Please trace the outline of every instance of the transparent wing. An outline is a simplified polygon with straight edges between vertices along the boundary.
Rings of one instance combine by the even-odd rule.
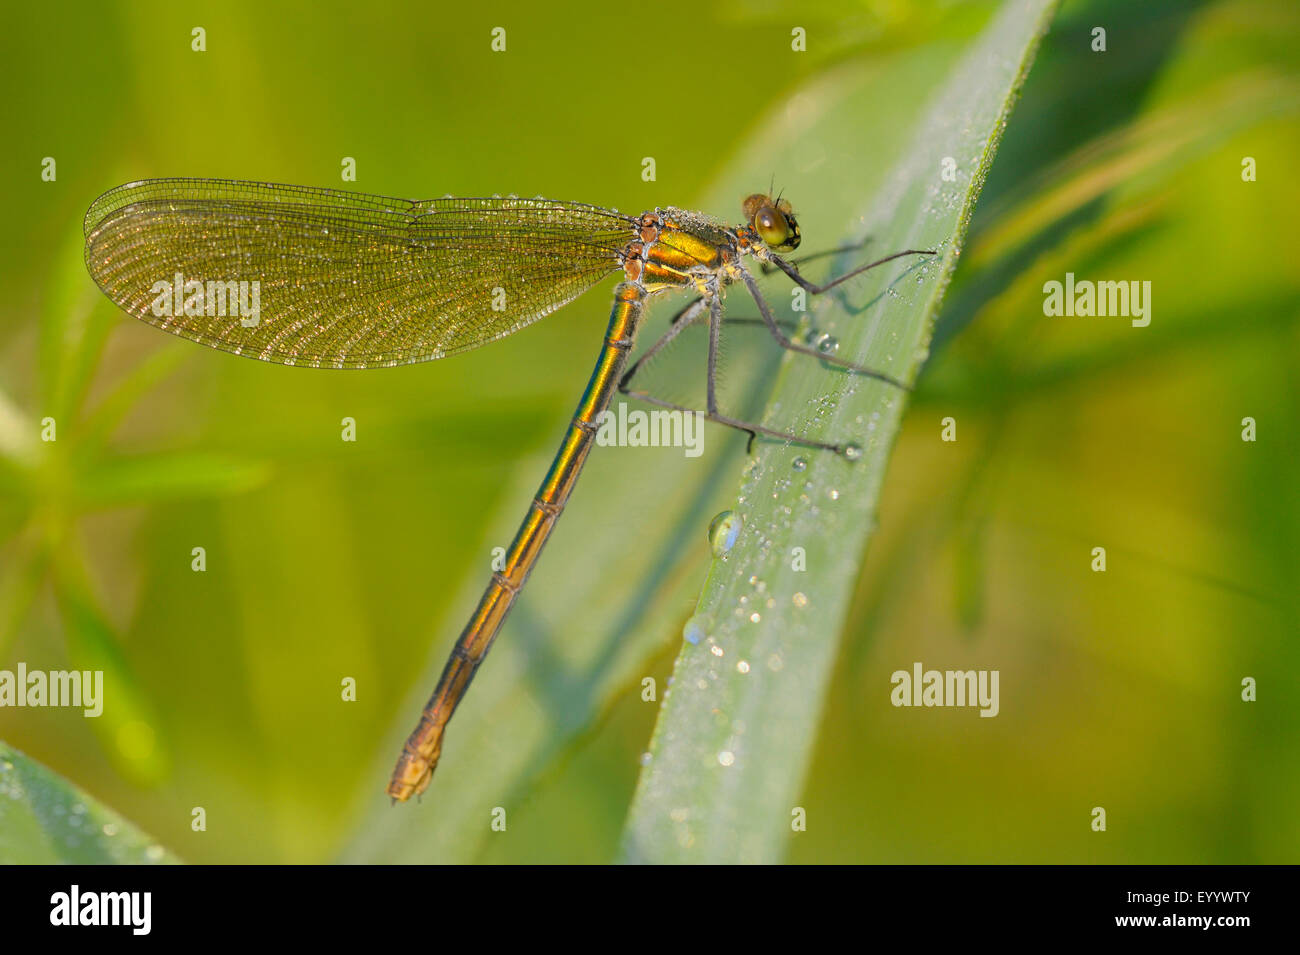
[[[338,367],[370,367],[420,362],[461,352],[509,334],[562,306],[620,267],[619,252],[634,236],[632,219],[601,207],[539,199],[459,198],[413,201],[326,189],[207,179],[163,179],[130,183],[107,192],[91,205],[85,221],[87,267],[101,290],[126,312],[169,332],[223,350],[278,363]]]

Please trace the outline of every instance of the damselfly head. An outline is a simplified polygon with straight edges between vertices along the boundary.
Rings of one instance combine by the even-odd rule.
[[[769,248],[778,251],[790,251],[796,249],[800,243],[801,235],[789,200],[780,197],[773,199],[769,194],[754,194],[747,197],[742,204],[743,215],[746,221]]]

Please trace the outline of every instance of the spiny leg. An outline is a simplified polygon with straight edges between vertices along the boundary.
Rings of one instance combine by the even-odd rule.
[[[679,334],[702,316],[706,306],[703,298],[694,298],[673,316],[667,330],[649,349],[627,368],[620,381],[619,390],[627,393],[626,386],[643,365],[671,343]]]
[[[910,387],[887,374],[859,365],[835,355],[829,355],[793,341],[781,328],[753,276],[744,272],[745,285],[759,312],[777,344],[789,351],[811,356],[864,377],[877,379],[904,391],[911,391]],[[848,278],[904,255],[914,255],[914,252],[897,252],[838,278],[824,286],[816,286],[801,276],[793,266],[772,255],[772,260],[787,274],[813,295],[819,295]]]
[[[753,439],[760,434],[768,437],[822,450],[826,450],[841,454],[845,453],[846,445],[822,442],[715,413],[702,413],[697,409],[658,398],[643,391],[634,391],[624,388],[619,389],[626,395],[657,406],[686,413],[701,414],[706,420],[742,431],[750,435],[750,442],[748,447],[752,447]]]
[[[749,449],[758,434],[814,448],[844,453],[844,446],[814,440],[723,415],[718,411],[715,388],[717,356],[721,324],[723,320],[720,300],[714,295],[707,304],[710,320],[710,331],[706,387],[707,391],[707,411],[702,414],[706,420],[743,431],[750,436]],[[680,329],[694,322],[705,309],[704,299],[696,299],[687,305],[675,318],[673,324],[661,339],[647,351],[646,355],[629,369],[620,382],[619,389],[622,393],[657,406],[686,413],[700,414],[699,410],[658,398],[644,391],[630,389],[629,384],[642,362],[674,339]]]
[[[800,286],[811,294],[821,294],[860,274],[876,267],[907,255],[937,255],[936,250],[905,250],[884,257],[852,270],[825,284],[820,286],[810,282],[802,277],[795,265],[774,254],[769,256],[772,263]]]
[[[808,254],[795,258],[785,260],[790,266],[800,266],[820,259],[845,253],[860,250],[870,243],[871,237],[866,237],[860,241],[844,245],[836,248]],[[766,276],[778,270],[778,266],[773,262],[762,262],[761,267],[762,273]]]
[[[851,277],[876,266],[907,254],[937,254],[931,251],[910,250],[894,254],[862,267],[836,279],[824,286],[816,286],[804,280],[795,267],[817,259],[863,248],[871,241],[867,238],[859,242],[793,259],[783,259],[774,255],[770,256],[770,261],[760,263],[762,273],[766,276],[776,271],[783,270],[795,281],[812,294],[821,294]],[[726,324],[745,325],[763,325],[770,328],[770,323],[762,318],[723,316]],[[845,363],[840,359],[817,352],[817,357],[838,365],[855,369],[859,367]],[[796,323],[785,320],[776,319],[777,327],[792,330],[796,328]]]
[[[621,382],[624,386],[630,381],[643,365],[674,341],[683,330],[698,321],[705,313],[704,298],[694,298],[673,316],[666,332],[625,371]],[[731,317],[724,314],[723,321],[727,324],[768,326],[762,319],[747,317]],[[789,329],[795,329],[794,323],[778,320],[778,326]]]
[[[740,325],[759,326],[765,329],[768,328],[768,324],[761,318],[733,316],[723,314],[723,321],[725,325]],[[776,319],[777,325],[783,329],[792,331],[797,329],[797,324],[788,320],[780,319]]]
[[[709,298],[709,336],[707,357],[706,394],[707,409],[710,414],[715,416],[718,412],[715,384],[717,365],[717,358],[721,332],[721,302],[716,294]]]
[[[707,389],[708,410],[704,415],[706,420],[743,431],[750,435],[749,447],[758,434],[802,445],[845,454],[846,446],[818,441],[722,415],[717,410],[715,390],[716,364],[720,326],[723,320],[719,299],[713,297],[708,304],[710,319]],[[661,338],[624,373],[619,385],[619,392],[657,406],[686,413],[699,413],[698,409],[660,399],[644,391],[630,389],[629,384],[644,363],[672,342],[683,329],[699,320],[705,309],[704,298],[697,298],[690,302],[674,316],[669,328]],[[781,329],[790,325],[776,319],[750,274],[744,271],[743,278],[760,311],[761,321],[783,348],[811,356],[861,375],[884,381],[906,391],[908,386],[889,376],[793,342]],[[811,294],[821,294],[849,279],[870,269],[909,254],[934,255],[933,251],[907,250],[880,259],[852,271],[822,286],[810,283],[800,275],[794,264],[774,255],[770,256],[771,263]],[[805,257],[802,262],[862,247],[865,241],[858,244]],[[735,324],[755,324],[755,320],[747,318],[724,319]]]

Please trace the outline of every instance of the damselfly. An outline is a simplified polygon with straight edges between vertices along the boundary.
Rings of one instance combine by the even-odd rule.
[[[393,366],[442,358],[511,334],[562,306],[610,274],[623,273],[594,369],[560,447],[499,570],[494,572],[391,776],[388,795],[399,801],[426,790],[441,752],[445,728],[536,562],[576,483],[604,414],[618,391],[679,412],[693,410],[630,387],[639,368],[689,326],[707,321],[708,337],[705,419],[747,432],[845,454],[853,445],[815,441],[722,414],[714,394],[724,286],[742,283],[779,346],[903,388],[903,382],[790,339],[743,262],[749,255],[766,270],[778,269],[812,295],[822,293],[853,276],[902,256],[934,254],[910,249],[875,260],[823,285],[811,283],[782,255],[801,244],[792,205],[783,198],[758,193],[743,200],[743,222],[733,228],[700,213],[668,207],[633,216],[586,204],[511,197],[403,200],[335,190],[209,179],[162,179],[128,183],[97,198],[85,217],[86,263],[97,284],[121,309],[168,332],[229,352],[285,365],[340,368]],[[693,293],[660,339],[635,363],[628,363],[648,295],[674,288]]]

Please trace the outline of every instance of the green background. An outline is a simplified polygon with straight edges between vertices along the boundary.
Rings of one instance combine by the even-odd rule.
[[[287,369],[210,352],[129,320],[101,298],[80,263],[81,215],[99,192],[135,177],[218,176],[337,186],[343,156],[358,160],[357,190],[401,196],[533,193],[636,210],[675,203],[734,220],[740,196],[722,201],[713,185],[738,166],[763,165],[753,144],[786,134],[772,108],[846,64],[882,65],[878,96],[859,115],[891,144],[891,117],[922,106],[932,64],[979,32],[991,3],[575,5],[561,12],[531,4],[415,9],[385,4],[73,4],[12,11],[0,47],[8,112],[0,328],[0,668],[104,668],[111,702],[100,721],[56,709],[0,710],[0,736],[116,809],[187,861],[320,861],[365,855],[365,827],[431,661],[444,655],[544,467],[588,372],[608,310],[607,287],[494,347],[426,366],[359,373]],[[1299,14],[1290,2],[1067,2],[1043,47],[995,162],[892,463],[802,802],[810,825],[790,841],[791,861],[1294,862],[1300,855],[1296,621],[1300,616],[1300,280],[1295,233]],[[640,699],[641,677],[666,678],[708,557],[704,527],[733,498],[745,439],[711,430],[695,484],[678,488],[595,459],[541,568],[527,594],[448,738],[448,761],[405,826],[438,827],[440,800],[469,806],[482,824],[438,859],[604,861],[612,858],[657,707]],[[888,675],[919,660],[931,667],[1000,669],[1001,715],[890,707]],[[1069,271],[1082,278],[1152,281],[1153,323],[1043,317],[1042,284]],[[482,760],[506,760],[516,739],[483,733],[501,707],[535,716],[543,744],[503,791],[479,782],[456,741],[483,738]],[[767,171],[799,208],[826,208],[862,159],[831,148],[794,168]],[[603,670],[564,653],[578,623],[561,611],[567,597],[609,605],[637,639],[609,646]],[[735,346],[724,396],[751,409],[763,391],[744,359],[769,354],[760,341]],[[670,564],[646,540],[669,519],[690,527],[689,546]],[[656,369],[661,391],[689,396],[698,377],[689,356]],[[816,214],[801,217],[806,250],[823,248]],[[488,830],[491,808],[510,806],[508,832]],[[791,26],[807,28],[808,53],[789,52]],[[42,417],[56,418],[58,442],[39,442]],[[1090,831],[1092,807],[1107,807],[1108,832]],[[945,416],[957,419],[957,443],[937,440]],[[358,680],[358,702],[339,701],[342,678]],[[358,421],[357,443],[338,440],[344,416]],[[192,547],[207,548],[207,572],[190,571]],[[1089,570],[1094,546],[1107,547],[1107,572]],[[192,27],[207,29],[207,52],[190,51]],[[1255,157],[1259,181],[1242,182],[1242,157]],[[1246,676],[1259,681],[1258,702],[1239,699]],[[1090,50],[1093,27],[1107,28],[1107,52]],[[507,28],[507,52],[489,48],[495,26]],[[1240,440],[1245,416],[1257,420],[1258,441]],[[57,160],[57,181],[41,181],[42,158]],[[207,831],[191,831],[193,807],[207,810]],[[655,158],[657,181],[642,181],[642,158]]]

